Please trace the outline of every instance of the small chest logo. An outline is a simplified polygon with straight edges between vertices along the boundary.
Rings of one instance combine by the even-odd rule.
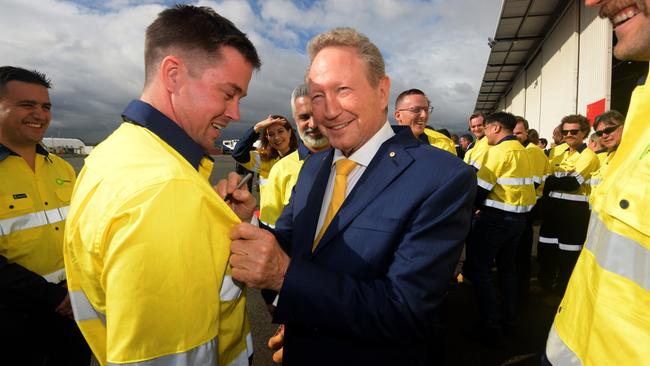
[[[19,193],[21,194],[13,194],[13,199],[15,200],[20,199],[27,198],[27,194],[23,193]]]
[[[650,154],[650,144],[648,144],[645,148],[641,154],[639,158],[639,160],[642,160],[649,152]]]
[[[70,180],[66,180],[61,178],[56,178],[55,180],[56,184],[60,185],[61,186],[65,184],[66,183],[71,183],[71,181]]]

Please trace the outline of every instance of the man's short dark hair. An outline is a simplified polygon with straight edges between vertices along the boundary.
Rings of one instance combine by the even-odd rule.
[[[11,81],[20,81],[22,82],[40,85],[46,88],[51,88],[51,83],[44,73],[33,70],[28,70],[23,68],[11,66],[0,66],[0,99],[4,96],[6,89],[6,85]]]
[[[509,131],[513,131],[517,123],[516,118],[513,114],[506,112],[497,112],[492,114],[491,114],[485,118],[485,125],[492,123],[500,123],[504,129]]]
[[[593,126],[594,132],[602,122],[610,126],[615,126],[624,125],[625,120],[625,116],[619,112],[615,110],[609,110],[597,116],[595,119]]]
[[[529,130],[529,124],[527,120],[524,117],[520,116],[515,116],[516,121],[517,123],[521,122],[523,123],[526,130]]]
[[[444,128],[440,128],[442,129],[438,129],[437,132],[438,132],[446,136],[446,137],[451,138],[451,135],[448,129]]]
[[[482,113],[476,113],[474,114],[473,114],[469,117],[468,122],[475,118],[480,117],[482,117],[484,120],[485,122],[485,115]]]
[[[422,90],[414,88],[403,91],[403,92],[400,93],[396,99],[395,104],[396,109],[397,107],[403,98],[410,95],[420,95],[425,96],[426,101],[427,99],[427,104],[431,105],[430,104],[430,102],[426,95]]]
[[[538,131],[534,129],[530,129],[528,132],[528,141],[534,144],[538,144],[539,140],[540,140]]]
[[[473,136],[469,134],[464,134],[459,138],[464,139],[470,142],[473,142],[474,140]]]
[[[591,128],[589,121],[586,117],[579,114],[573,115],[568,115],[562,118],[560,126],[561,130],[563,130],[565,124],[580,124],[580,131],[584,132],[586,137],[589,133]]]
[[[218,59],[222,58],[219,50],[226,45],[234,48],[241,53],[244,57],[255,69],[259,69],[261,62],[254,46],[244,33],[239,30],[232,22],[208,7],[200,7],[189,5],[177,5],[161,12],[153,23],[147,27],[145,41],[145,86],[149,83],[153,77],[159,63],[164,58],[171,47],[176,47],[190,51],[198,50]]]

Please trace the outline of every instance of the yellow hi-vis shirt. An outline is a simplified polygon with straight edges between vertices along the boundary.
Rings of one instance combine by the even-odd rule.
[[[589,181],[591,194],[592,196],[599,185],[611,161],[615,155],[616,150],[609,152],[605,151],[597,154],[599,161],[599,169],[592,173],[592,177]]]
[[[6,257],[9,262],[18,264],[42,276],[51,283],[58,283],[65,279],[63,259],[63,233],[70,199],[75,180],[75,173],[72,166],[56,155],[48,153],[41,145],[36,145],[35,171],[32,170],[24,159],[0,144],[0,209],[0,255]]]
[[[444,134],[428,128],[424,128],[424,132],[430,145],[452,153],[455,156],[457,156],[456,148],[454,142]]]
[[[536,202],[536,196],[534,184],[534,176],[529,154],[516,138],[512,137],[491,147],[481,167],[477,173],[477,185],[491,192],[482,204],[486,206],[514,213],[525,213],[531,211]]]
[[[260,155],[258,151],[253,150],[249,152],[250,159],[247,163],[239,164],[248,170],[258,173],[259,177],[260,197],[263,196],[263,193],[266,188],[267,182],[271,169],[280,159],[280,157],[269,160],[262,160]]]
[[[466,151],[464,158],[465,163],[472,166],[479,171],[485,159],[487,153],[490,148],[490,146],[487,141],[487,139],[485,136],[475,142],[472,148]]]
[[[230,229],[240,221],[224,201],[218,196],[207,180],[214,162],[200,154],[194,167],[182,154],[150,129],[131,123],[123,123],[115,132],[93,150],[80,174],[73,193],[65,235],[65,261],[70,294],[77,323],[100,364],[145,363],[149,366],[181,363],[231,365],[247,365],[252,349],[243,289],[233,282],[229,271]],[[124,112],[126,118],[143,123],[130,115],[143,116],[142,109],[149,113],[148,119],[165,120],[168,125],[174,123],[145,102],[133,101]],[[185,133],[176,125],[174,130],[167,129],[167,137]],[[192,140],[185,134],[185,144],[193,144]]]
[[[650,361],[650,263],[650,127],[647,120],[650,115],[650,89],[646,86],[637,86],[632,95],[621,143],[598,188],[594,193],[591,219],[585,244],[573,272],[563,299],[559,306],[547,341],[546,354],[553,366],[572,365],[618,365],[635,366],[648,365]]]
[[[532,168],[534,182],[538,184],[536,191],[537,199],[541,198],[543,194],[543,185],[546,178],[550,173],[550,166],[547,157],[542,149],[536,145],[532,143],[528,143],[526,147],[526,151],[529,155]]]
[[[590,181],[592,175],[599,167],[599,162],[598,158],[594,152],[583,144],[580,151],[580,149],[572,151],[568,148],[561,154],[556,154],[550,162],[551,174],[557,177],[574,176],[580,185],[577,190],[568,192],[566,191],[550,191],[548,196],[560,199],[575,201],[588,202],[588,198],[591,190]]]
[[[296,183],[304,160],[300,160],[299,151],[297,150],[281,159],[272,167],[269,175],[264,193],[260,198],[260,221],[264,224],[272,228],[282,212],[284,208],[288,203],[291,196],[292,190]]]

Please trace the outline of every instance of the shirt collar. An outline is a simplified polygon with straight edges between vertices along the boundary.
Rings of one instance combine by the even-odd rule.
[[[577,147],[576,150],[577,152],[581,153],[587,148],[587,144],[585,143],[583,143]]]
[[[0,144],[0,161],[1,161],[5,160],[8,156],[12,155],[19,156],[19,155],[9,148],[5,146],[2,144]],[[45,147],[43,147],[39,142],[35,147],[37,155],[38,154],[44,155],[45,157],[49,157],[49,153]]]
[[[298,144],[298,149],[297,147],[298,155],[300,160],[303,160],[311,154],[311,151],[306,147],[301,139],[299,139]]]
[[[359,165],[367,167],[383,143],[395,135],[395,133],[387,120],[384,125],[362,146],[350,156],[347,158],[354,161]],[[334,153],[333,164],[338,160],[346,158],[339,149],[335,149]]]
[[[197,170],[203,157],[207,157],[205,151],[179,126],[172,120],[149,104],[140,100],[133,100],[125,109],[121,116],[126,120],[139,125],[149,130],[155,134],[180,154]]]
[[[505,137],[498,141],[496,145],[500,144],[501,143],[506,141],[517,140],[516,136],[514,135],[509,135]]]

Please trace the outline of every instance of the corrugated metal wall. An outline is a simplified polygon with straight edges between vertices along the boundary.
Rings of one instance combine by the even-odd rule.
[[[542,137],[550,138],[553,129],[565,115],[578,113],[586,115],[587,105],[603,98],[607,98],[607,109],[610,105],[612,29],[608,20],[598,18],[597,10],[585,7],[583,1],[575,0],[545,40],[541,50],[529,64],[526,70],[521,73],[506,96],[499,101],[498,109],[524,116],[529,122],[531,128],[537,129]]]

